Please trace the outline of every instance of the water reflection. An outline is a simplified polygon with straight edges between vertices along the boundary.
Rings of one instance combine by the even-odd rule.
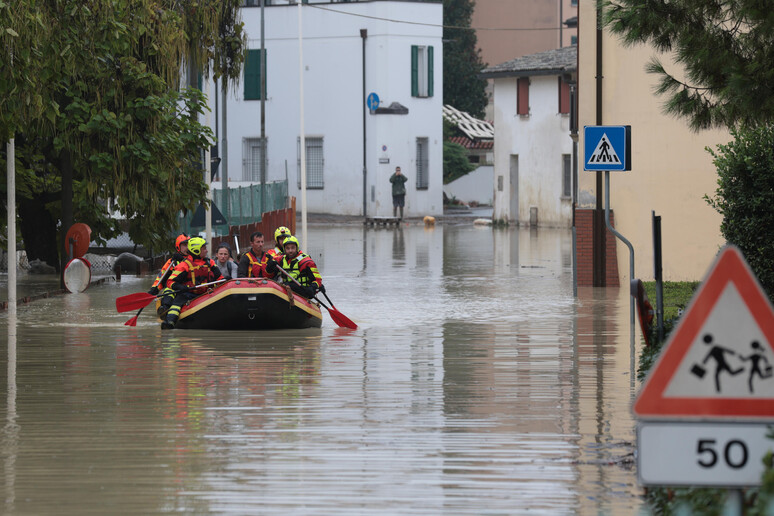
[[[5,424],[3,430],[2,446],[4,459],[5,490],[4,503],[6,513],[13,512],[15,505],[16,462],[18,451],[18,445],[20,428],[17,422],[17,384],[16,377],[17,357],[17,321],[15,304],[10,307],[7,323],[7,381],[6,414]]]
[[[6,514],[87,513],[131,512],[364,514],[631,513],[639,506],[639,492],[627,461],[632,433],[626,299],[618,291],[586,289],[573,299],[567,231],[498,229],[440,225],[429,231],[419,225],[376,230],[357,227],[313,227],[304,250],[314,255],[336,307],[359,324],[357,331],[338,328],[327,317],[322,329],[252,333],[200,331],[161,332],[153,315],[143,313],[137,327],[122,326],[129,314],[115,314],[114,298],[145,289],[150,279],[127,278],[124,282],[30,304],[19,311],[18,349],[8,323],[6,421],[4,439]]]

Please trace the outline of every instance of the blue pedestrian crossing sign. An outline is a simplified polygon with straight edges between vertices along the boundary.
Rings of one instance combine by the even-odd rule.
[[[631,126],[626,126],[584,126],[584,171],[631,171]]]

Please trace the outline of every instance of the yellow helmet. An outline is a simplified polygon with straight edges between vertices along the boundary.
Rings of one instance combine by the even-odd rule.
[[[300,246],[299,242],[297,238],[293,236],[288,236],[284,241],[282,245],[284,250],[286,245],[291,244],[292,244],[296,245],[297,251],[300,251]]]
[[[205,239],[200,237],[194,237],[188,240],[188,249],[189,253],[197,257],[201,255],[201,251],[203,247],[205,247],[207,243]]]
[[[274,237],[277,244],[281,245],[280,238],[286,238],[292,235],[290,229],[284,226],[280,226],[275,230]]]

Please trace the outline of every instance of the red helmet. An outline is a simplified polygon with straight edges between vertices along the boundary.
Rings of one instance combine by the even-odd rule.
[[[175,245],[178,252],[181,252],[181,245],[187,242],[189,238],[185,233],[182,233],[176,238]]]

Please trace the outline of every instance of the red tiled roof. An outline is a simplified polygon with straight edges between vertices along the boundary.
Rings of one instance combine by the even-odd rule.
[[[451,137],[449,140],[454,143],[461,145],[467,149],[472,150],[486,150],[493,149],[493,140],[482,140],[474,141],[466,137],[462,136],[457,137]]]

